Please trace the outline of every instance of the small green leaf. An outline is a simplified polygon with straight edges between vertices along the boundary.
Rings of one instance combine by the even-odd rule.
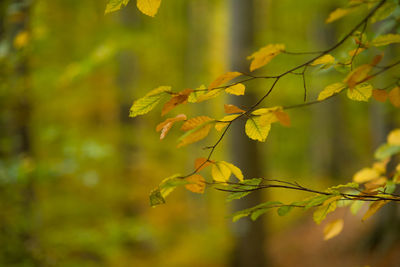
[[[332,195],[318,195],[310,199],[308,203],[306,204],[305,208],[306,210],[312,207],[314,207],[320,205],[326,200],[332,197]]]
[[[350,207],[350,210],[353,215],[356,215],[363,205],[365,201],[357,200],[353,202]]]
[[[242,180],[244,181],[239,184],[233,185],[229,185],[225,188],[232,191],[238,190],[236,191],[242,191],[251,190],[255,188],[261,183],[262,179],[258,178],[253,178],[255,179],[250,179]],[[253,191],[248,191],[246,192],[233,192],[229,194],[226,200],[227,202],[237,199],[239,199],[251,193]]]
[[[288,205],[286,206],[282,206],[279,208],[278,208],[277,212],[279,216],[284,216],[290,212],[292,210],[293,206]]]
[[[396,184],[392,181],[388,181],[386,184],[385,189],[384,187],[384,192],[388,194],[392,194],[395,190],[396,188]]]
[[[400,146],[387,144],[383,144],[376,150],[374,155],[376,159],[381,160],[383,160],[392,156],[396,154],[400,153]]]
[[[130,0],[109,0],[106,6],[105,13],[106,14],[116,11],[120,9],[128,4]]]
[[[151,191],[150,196],[150,204],[153,208],[154,207],[158,205],[166,203],[165,202],[165,200],[162,195],[159,189],[158,188]]]
[[[156,106],[160,101],[164,97],[168,95],[169,94],[165,93],[171,91],[171,87],[167,86],[161,86],[153,90],[143,97],[135,101],[131,107],[129,117],[136,117],[136,116],[145,114],[149,112],[156,107]]]

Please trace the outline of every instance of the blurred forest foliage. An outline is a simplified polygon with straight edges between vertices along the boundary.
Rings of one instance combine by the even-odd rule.
[[[132,4],[117,12],[104,15],[106,1],[48,0],[4,0],[0,5],[0,266],[229,266],[233,244],[230,206],[224,200],[224,194],[209,190],[201,197],[182,190],[171,196],[167,205],[152,209],[148,202],[149,192],[161,179],[179,171],[192,169],[194,159],[202,155],[202,144],[176,149],[175,139],[170,136],[161,143],[154,129],[161,116],[156,112],[137,120],[128,118],[131,102],[155,87],[165,84],[179,89],[194,88],[228,70],[229,55],[229,1],[219,0],[188,1],[182,0],[164,1],[155,19],[145,16]],[[268,177],[291,179],[317,188],[351,180],[352,173],[373,161],[373,151],[383,142],[388,131],[400,125],[399,109],[378,102],[356,103],[340,97],[321,105],[297,110],[290,129],[276,127],[266,143],[261,144],[261,163],[268,166],[265,172]],[[329,258],[341,257],[342,263],[350,262],[356,266],[373,262],[382,262],[382,256],[399,249],[398,235],[384,243],[378,254],[372,253],[365,238],[374,228],[375,220],[362,224],[356,220],[342,238],[323,244],[321,228],[309,223],[309,214],[294,213],[282,218],[271,212],[267,216],[265,253],[270,255],[271,266],[291,266],[287,258],[301,259],[306,266],[318,266]],[[311,51],[324,49],[359,20],[357,14],[331,25],[323,23],[328,14],[346,1],[325,1],[255,0],[254,18],[257,47],[274,42],[286,43],[289,51]],[[301,77],[291,76],[278,86],[294,90],[276,90],[266,103],[294,104],[302,98]],[[227,102],[221,97],[208,103],[180,108],[186,115],[196,115],[202,110],[215,117],[223,116],[222,104]],[[321,87],[335,80],[334,75],[327,71],[308,76],[310,98],[315,99]],[[283,71],[288,65],[299,63],[305,58],[282,57],[281,61],[271,63],[265,70]],[[301,192],[268,192],[270,198],[297,199]],[[253,89],[261,94],[265,88],[262,82],[256,81]],[[216,152],[229,158],[229,146]],[[393,55],[399,55],[399,45],[392,48]],[[332,250],[342,248],[344,243],[349,250],[339,249],[335,255]]]

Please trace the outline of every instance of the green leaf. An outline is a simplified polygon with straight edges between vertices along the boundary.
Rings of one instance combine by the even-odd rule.
[[[282,206],[279,208],[278,208],[277,212],[279,216],[284,216],[290,212],[292,210],[293,206],[288,205],[286,206]]]
[[[386,184],[385,189],[384,187],[384,192],[388,194],[392,194],[395,190],[396,188],[396,184],[392,181],[388,181]]]
[[[261,183],[262,179],[260,178],[255,178],[251,179],[248,179],[244,180],[239,184],[226,186],[225,189],[233,191],[235,190],[240,191],[251,190],[255,188]],[[226,200],[227,201],[229,202],[236,199],[239,199],[251,193],[253,191],[250,191],[246,192],[233,192],[229,194]]]
[[[154,207],[158,205],[166,203],[165,202],[165,200],[162,195],[159,189],[158,188],[151,191],[150,196],[150,204],[153,208]]]
[[[170,92],[172,87],[168,86],[161,86],[153,90],[143,97],[135,101],[130,109],[130,112],[129,117],[134,117],[148,113],[150,111],[155,108],[155,107],[160,101],[164,97],[168,95],[166,92]]]
[[[232,217],[233,222],[235,222],[241,218],[249,216],[249,215],[258,210],[262,209],[264,211],[260,211],[258,212],[253,216],[252,217],[253,220],[257,219],[257,218],[268,210],[268,209],[273,208],[277,205],[283,204],[281,202],[275,201],[268,201],[264,203],[262,203],[260,204],[250,208],[236,212],[232,214],[233,219]]]
[[[394,43],[400,43],[400,34],[385,34],[387,35],[383,35],[379,36],[372,41],[371,44],[374,46],[383,46],[388,45]]]
[[[392,156],[398,153],[400,153],[400,146],[387,144],[383,144],[376,150],[374,155],[376,159],[381,160],[383,160]]]
[[[109,0],[106,6],[105,13],[106,14],[116,11],[120,9],[128,4],[130,0]]]
[[[185,185],[190,183],[187,181],[188,180],[177,178],[181,176],[180,174],[176,174],[172,176],[164,179],[160,184],[159,187],[161,193],[164,198],[170,194],[176,187]]]
[[[196,89],[192,92],[190,93],[188,98],[188,102],[192,103],[196,103],[200,97],[204,95],[208,92],[206,87],[205,85],[201,85],[200,87]]]
[[[333,186],[327,189],[326,191],[336,191],[343,188],[350,188],[357,189],[359,188],[359,184],[354,182],[350,182],[346,184],[342,184],[334,186]]]
[[[245,127],[245,131],[248,137],[254,140],[257,140],[263,142],[265,141],[267,137],[271,127],[271,124],[267,124],[263,125],[259,122],[261,117],[250,117],[246,122]]]
[[[310,199],[308,203],[306,204],[305,208],[306,210],[312,207],[314,207],[322,204],[323,202],[332,197],[332,195],[318,195]]]
[[[380,21],[386,18],[392,14],[396,8],[397,6],[397,4],[393,2],[387,2],[379,8],[371,18],[371,23],[376,23],[374,22]]]
[[[340,199],[340,196],[335,196],[337,197],[334,197],[325,201],[324,201],[323,205],[319,207],[314,211],[313,216],[313,220],[318,224],[319,224],[326,218],[327,214],[328,214],[336,210],[337,204],[336,202],[339,197]]]
[[[251,219],[254,221],[259,217],[268,211],[269,209],[274,208],[278,205],[280,205],[283,203],[276,201],[270,201],[263,203],[257,206],[255,207],[257,207],[251,214]]]

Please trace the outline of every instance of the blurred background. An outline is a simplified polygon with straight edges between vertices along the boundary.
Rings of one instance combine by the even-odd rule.
[[[203,142],[178,149],[175,142],[180,133],[176,128],[161,143],[154,127],[162,120],[159,108],[144,117],[128,118],[129,109],[133,101],[159,85],[170,85],[175,91],[207,85],[217,76],[227,71],[246,71],[248,67],[245,57],[265,45],[271,43],[285,43],[288,51],[312,51],[326,49],[352,28],[364,14],[359,13],[327,26],[323,22],[333,9],[343,5],[346,1],[237,0],[163,1],[155,18],[147,17],[138,11],[133,0],[120,11],[104,15],[107,0],[2,0],[0,4],[0,266],[366,266],[399,266],[399,207],[389,205],[372,219],[364,223],[343,208],[327,218],[345,217],[345,229],[339,237],[323,242],[323,225],[317,226],[312,221],[312,213],[296,211],[282,218],[272,211],[253,223],[247,217],[234,224],[228,216],[235,210],[270,199],[288,202],[308,196],[297,192],[277,191],[261,192],[236,203],[226,203],[224,193],[209,189],[203,196],[179,189],[167,198],[167,204],[150,208],[148,194],[163,179],[175,173],[192,172],[194,159],[208,155],[201,147],[214,143],[218,136],[215,132]],[[387,133],[400,125],[400,112],[390,105],[375,102],[361,103],[348,100],[344,95],[322,104],[290,111],[292,122],[291,129],[274,125],[265,144],[242,139],[243,125],[237,125],[217,150],[214,159],[234,162],[250,178],[259,176],[299,182],[306,186],[319,189],[335,184],[350,181],[354,172],[373,162],[373,152],[385,139]],[[221,97],[205,103],[184,105],[168,114],[186,113],[188,117],[206,115],[216,118],[223,116],[223,103],[249,105],[267,89],[271,81],[256,81],[248,84],[246,97]],[[298,104],[303,100],[302,77],[294,75],[284,78],[263,105],[269,106]],[[343,75],[333,69],[320,71],[311,68],[306,77],[309,99],[315,99],[321,89],[330,83],[343,79]],[[256,74],[277,74],[309,59],[309,55],[297,56],[281,55]],[[388,63],[399,54],[399,47],[393,46],[383,59]],[[383,87],[392,81],[391,75],[376,80],[376,84]],[[344,57],[355,44],[347,41],[345,52],[334,53],[335,57]],[[371,55],[359,55],[357,64],[369,59]]]

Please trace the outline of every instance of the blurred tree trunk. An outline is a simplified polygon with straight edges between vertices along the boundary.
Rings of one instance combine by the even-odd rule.
[[[231,38],[230,43],[230,70],[247,72],[248,64],[245,57],[250,54],[254,47],[254,32],[253,9],[254,2],[251,0],[230,0],[230,34]],[[254,222],[250,222],[248,218],[239,221],[233,224],[235,243],[231,265],[234,266],[266,266],[265,250],[264,246],[265,242],[264,223],[263,216]],[[244,123],[241,121],[233,124],[231,131],[231,154],[233,163],[241,168],[246,178],[262,177],[262,169],[259,161],[260,157],[257,148],[256,142],[247,138],[244,132]],[[240,201],[236,201],[233,209],[240,210],[258,204],[262,201],[261,191],[256,191]],[[232,103],[239,106],[243,105],[248,106],[255,103],[256,97],[251,89],[247,91],[246,95],[240,98],[234,97],[230,99]]]

